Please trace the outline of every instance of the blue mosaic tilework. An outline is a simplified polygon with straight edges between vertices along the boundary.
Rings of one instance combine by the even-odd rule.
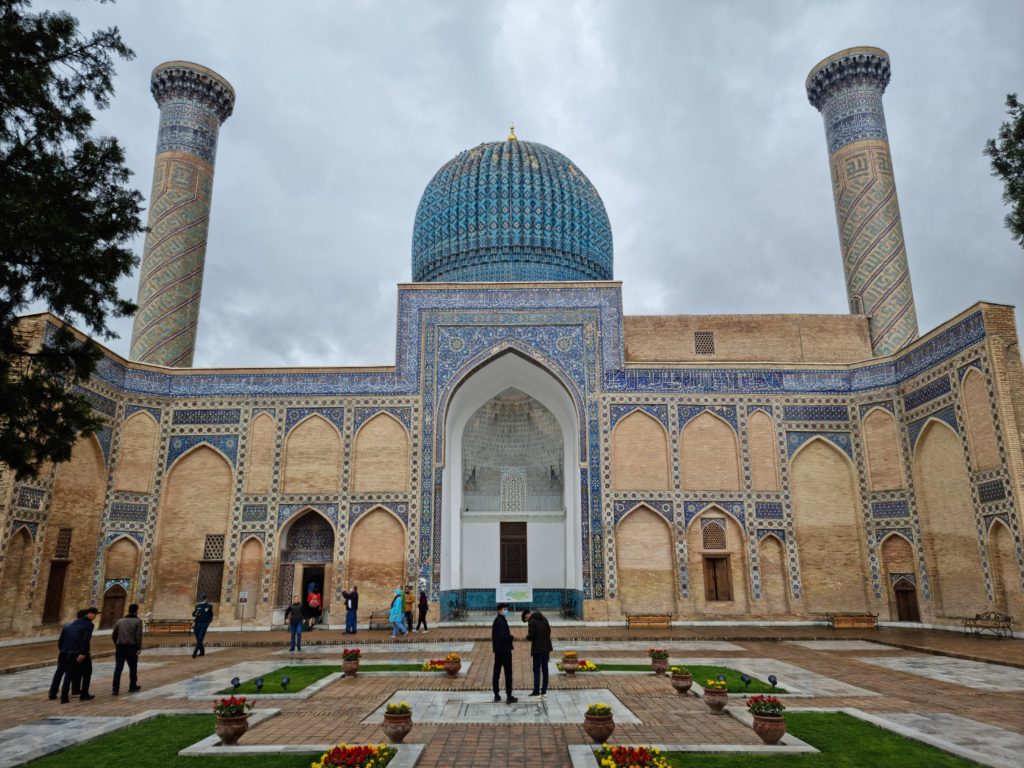
[[[373,501],[369,502],[364,502],[352,503],[349,507],[348,518],[349,526],[353,525],[360,516],[373,509],[379,507],[385,508],[401,519],[403,523],[407,528],[409,523],[408,516],[408,505],[401,502],[396,503],[390,502]]]
[[[277,523],[279,529],[287,520],[300,511],[312,509],[322,514],[331,521],[331,523],[337,528],[338,521],[339,505],[335,503],[322,504],[322,503],[291,503],[279,505]]]
[[[218,425],[239,423],[241,419],[241,410],[236,408],[228,409],[183,409],[173,411],[172,421],[173,425],[200,425],[209,424]]]
[[[890,500],[886,501],[871,502],[870,506],[872,518],[877,519],[904,518],[910,518],[909,502],[902,500]]]
[[[869,411],[875,408],[880,408],[889,412],[895,415],[895,407],[892,401],[882,401],[875,403],[863,404],[859,406],[859,413],[862,418],[866,416]]]
[[[262,413],[266,413],[272,417],[276,417],[276,409],[267,407],[257,407],[252,409],[252,418]]]
[[[769,502],[757,501],[755,504],[755,517],[758,519],[778,519],[780,520],[784,518],[783,505],[781,502]]]
[[[849,143],[870,139],[887,141],[882,103],[882,96],[890,80],[891,75],[889,58],[879,49],[853,49],[840,56],[831,57],[809,76],[806,82],[808,101],[823,114],[830,155]]]
[[[307,417],[315,414],[324,418],[336,426],[340,432],[344,432],[344,408],[288,408],[286,411],[286,420],[285,429],[286,433],[291,431],[294,426]]]
[[[33,521],[29,521],[14,519],[12,522],[12,532],[16,532],[21,528],[25,528],[28,532],[33,541],[35,540],[38,529],[38,523]]]
[[[83,387],[79,385],[74,385],[73,390],[75,393],[83,397],[89,402],[93,409],[107,416],[115,416],[117,405],[115,401]]]
[[[104,579],[103,592],[105,593],[115,586],[120,587],[126,591],[124,592],[129,592],[131,583],[131,579],[122,578],[124,579]]]
[[[788,421],[818,422],[823,421],[847,421],[849,417],[849,408],[845,405],[826,405],[803,404],[799,405],[783,405],[783,420]]]
[[[784,529],[780,528],[762,528],[757,530],[757,536],[759,541],[770,535],[776,536],[781,542],[786,543],[786,533]]]
[[[617,500],[613,502],[613,520],[616,525],[621,520],[623,516],[637,507],[643,505],[657,512],[671,524],[674,519],[674,510],[672,501],[643,499],[642,498],[633,499]]]
[[[999,479],[979,483],[978,488],[979,499],[983,503],[1002,500],[1006,498],[1006,490],[1004,481]]]
[[[680,430],[691,420],[706,411],[713,413],[723,419],[732,426],[734,431],[738,430],[737,421],[737,412],[735,406],[682,405],[678,409],[679,426]]]
[[[325,518],[315,512],[300,516],[288,530],[280,562],[322,562],[329,563],[334,560],[335,531]],[[335,506],[333,524],[337,523],[337,511]]]
[[[958,378],[962,381],[964,377],[972,368],[984,373],[984,370],[980,360],[976,359],[963,366],[958,369]]]
[[[150,414],[158,425],[161,420],[161,409],[153,407],[130,404],[125,406],[124,413],[125,420],[135,413],[140,411],[144,411]]]
[[[943,376],[933,381],[928,383],[904,396],[904,402],[905,408],[909,411],[915,409],[932,400],[948,393],[951,391],[951,384],[948,376]]]
[[[758,410],[764,411],[769,417],[773,412],[773,408],[771,404],[748,404],[745,409],[749,415]]]
[[[249,504],[242,507],[242,522],[249,522],[265,521],[268,517],[269,511],[268,505],[262,504]]]
[[[875,540],[876,546],[886,537],[894,533],[902,536],[913,545],[915,540],[912,530],[909,528],[880,528],[875,530]]]
[[[847,145],[856,141],[871,139],[887,141],[887,136],[882,99],[883,89],[871,84],[864,87],[852,88],[828,101],[822,108],[826,131],[826,136],[830,154]]]
[[[612,428],[625,416],[634,411],[642,411],[656,419],[664,426],[666,430],[669,429],[668,416],[668,405],[642,404],[611,404],[610,411],[609,427]]]
[[[954,431],[958,432],[958,425],[953,405],[947,407],[912,422],[908,426],[909,441],[912,449],[916,448],[917,439],[929,419],[933,418],[941,420],[953,428]]]
[[[992,514],[984,514],[985,529],[989,531],[997,519],[1006,525],[1008,529],[1012,530],[1011,523],[1009,517],[1006,513],[996,513]]]
[[[854,459],[851,436],[849,432],[797,431],[787,431],[786,436],[787,455],[791,458],[800,447],[813,438],[820,437],[834,444],[852,459]]]
[[[411,409],[406,407],[356,407],[353,413],[353,431],[357,431],[365,422],[377,414],[382,412],[390,414],[398,419],[407,429],[411,431]]]
[[[414,224],[412,254],[413,279],[417,282],[526,282],[540,280],[608,280],[612,278],[612,232],[604,207],[595,187],[569,159],[546,146],[531,142],[513,140],[483,144],[462,152],[437,171],[421,197]]]
[[[742,528],[746,531],[746,516],[744,502],[740,501],[724,501],[708,498],[710,499],[692,500],[684,501],[684,527],[688,527],[691,521],[699,514],[704,511],[710,506],[715,506],[733,515],[739,522]]]
[[[109,463],[111,445],[113,432],[111,428],[107,427],[103,427],[94,433],[103,453],[105,463]]]
[[[111,505],[110,519],[115,521],[136,522],[144,522],[148,519],[149,509],[146,504],[142,504],[123,502],[113,502]]]
[[[169,467],[176,459],[196,446],[203,444],[211,446],[227,457],[233,466],[236,466],[237,458],[238,438],[234,435],[181,435],[172,437],[169,442],[165,467]]]
[[[45,496],[45,491],[39,489],[22,486],[17,486],[14,495],[16,507],[28,509],[38,510],[42,508],[42,503]]]
[[[157,153],[170,152],[179,152],[197,156],[212,166],[215,160],[220,123],[217,117],[210,109],[190,101],[182,100],[167,101],[161,106],[157,148]]]
[[[106,533],[103,546],[107,547],[116,540],[123,537],[127,537],[137,542],[141,547],[144,543],[144,533],[138,531],[116,530]]]

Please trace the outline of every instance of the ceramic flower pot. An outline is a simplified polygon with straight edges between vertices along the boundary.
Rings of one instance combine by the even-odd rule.
[[[562,669],[565,674],[570,675],[575,674],[579,667],[579,663],[578,659],[562,659]]]
[[[600,744],[605,742],[615,730],[615,723],[611,714],[602,716],[585,714],[583,727],[585,731],[592,739],[596,743]]]
[[[357,676],[360,664],[360,660],[343,660],[342,665],[345,677],[353,677]]]
[[[449,677],[457,677],[462,665],[460,660],[456,660],[454,661],[445,661],[444,668]]]
[[[222,744],[226,746],[235,745],[243,734],[248,730],[249,724],[248,715],[240,715],[242,716],[229,717],[216,716],[215,729],[215,733],[220,739]]]
[[[681,694],[686,694],[690,689],[692,685],[692,675],[688,674],[672,674],[670,679],[673,687]]]
[[[773,745],[777,744],[786,732],[784,717],[780,715],[775,716],[753,714],[753,729],[765,744]]]
[[[385,713],[382,728],[385,734],[392,743],[401,743],[412,727],[411,713],[401,714],[391,714]]]
[[[711,709],[714,714],[721,714],[728,703],[728,692],[725,690],[718,690],[706,688],[704,690],[703,699],[706,705]]]
[[[652,659],[651,664],[656,676],[664,676],[669,665],[668,663],[668,659]]]

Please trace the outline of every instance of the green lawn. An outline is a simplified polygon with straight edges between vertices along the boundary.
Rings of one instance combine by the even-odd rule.
[[[727,689],[729,693],[743,694],[772,693],[786,693],[785,689],[778,687],[773,688],[767,683],[753,676],[748,688],[740,678],[741,672],[726,667],[691,665],[684,665],[691,673],[695,683],[703,687],[709,679],[714,680],[722,673],[726,676]]]
[[[975,764],[929,746],[918,743],[842,713],[819,713],[805,712],[786,714],[787,731],[820,750],[820,754],[760,756],[749,754],[728,755],[721,754],[669,753],[665,756],[673,768],[814,768],[953,768],[969,768]]]
[[[269,694],[296,693],[327,676],[342,671],[342,667],[337,665],[297,665],[278,668],[263,676],[265,684],[262,691],[256,691],[255,678],[245,681],[236,692],[230,686],[221,690],[218,694],[256,695],[260,693]],[[292,679],[286,690],[281,688],[280,681],[284,676],[288,676]]]
[[[111,768],[308,768],[312,761],[319,759],[320,755],[285,754],[281,755],[248,755],[233,757],[182,757],[177,755],[178,751],[214,733],[214,716],[210,715],[162,716],[98,738],[86,743],[29,763],[34,768],[66,768],[70,766],[101,766]]]

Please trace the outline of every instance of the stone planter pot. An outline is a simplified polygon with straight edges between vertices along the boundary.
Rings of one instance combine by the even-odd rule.
[[[656,676],[664,676],[669,665],[668,663],[668,659],[652,659],[651,664]]]
[[[612,715],[601,716],[585,714],[583,727],[585,731],[592,739],[596,743],[600,744],[606,742],[615,730],[615,724]]]
[[[353,677],[357,676],[360,664],[360,660],[343,660],[342,665],[345,677]]]
[[[786,732],[785,720],[783,716],[770,716],[753,714],[753,729],[765,744],[772,745],[777,744]]]
[[[445,661],[444,667],[446,672],[449,677],[456,677],[461,669],[461,661]]]
[[[243,734],[248,730],[249,724],[248,715],[240,715],[242,716],[230,717],[215,716],[215,733],[220,739],[222,744],[226,746],[235,745]]]
[[[401,743],[412,727],[411,713],[403,714],[391,714],[385,713],[382,728],[385,734],[392,743]]]
[[[706,705],[711,709],[714,714],[721,714],[728,703],[728,692],[725,690],[717,690],[705,688],[704,690],[703,699]]]
[[[672,674],[670,678],[672,686],[676,689],[678,693],[685,695],[690,689],[692,685],[692,675],[689,674],[683,675]]]
[[[578,669],[579,665],[578,659],[562,659],[562,671],[569,675],[575,674]]]

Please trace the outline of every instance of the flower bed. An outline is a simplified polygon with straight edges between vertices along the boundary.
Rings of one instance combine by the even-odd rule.
[[[601,768],[670,768],[670,764],[657,748],[640,746],[616,746],[604,745],[595,754]]]
[[[319,762],[313,762],[310,768],[382,768],[390,763],[397,753],[397,749],[383,744],[374,746],[350,746],[342,743],[322,755]]]
[[[586,659],[577,659],[578,664],[577,671],[582,672],[595,672],[599,670],[598,665]],[[560,662],[556,664],[556,668],[560,671],[564,671],[562,662]]]

